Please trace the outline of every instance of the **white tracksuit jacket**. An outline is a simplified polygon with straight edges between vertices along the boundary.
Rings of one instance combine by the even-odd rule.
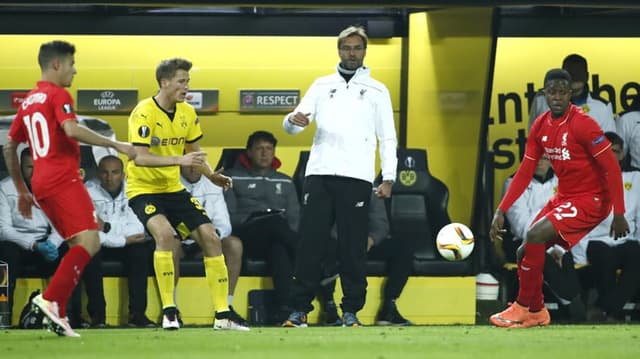
[[[35,242],[47,236],[50,241],[58,248],[64,241],[54,228],[52,228],[45,214],[37,206],[32,206],[32,218],[28,219],[22,216],[18,210],[18,194],[15,186],[11,178],[8,177],[0,181],[0,240],[13,242],[17,244],[22,248],[31,251]]]
[[[615,241],[609,234],[613,217],[613,212],[602,222],[597,226],[575,246],[571,250],[574,258],[574,262],[578,264],[587,264],[588,262],[586,253],[589,241],[601,241],[606,243],[610,246],[615,246],[630,240],[640,240],[640,235],[638,227],[640,223],[640,171],[622,171],[624,193],[625,213],[625,217],[629,225],[629,235]]]
[[[96,214],[105,222],[109,222],[110,228],[107,234],[99,230],[100,244],[106,247],[118,248],[126,246],[126,237],[137,234],[144,233],[144,227],[128,204],[128,200],[125,192],[126,180],[123,184],[121,192],[114,198],[102,187],[96,178],[85,183],[87,188],[96,208]]]
[[[316,79],[293,112],[284,117],[283,126],[288,133],[295,134],[301,132],[304,128],[291,124],[288,120],[289,116],[298,112],[309,114],[310,119],[316,122],[317,126],[305,175],[324,175],[343,176],[373,182],[375,175],[375,147],[379,145],[383,180],[395,180],[397,163],[396,147],[397,143],[392,106],[388,89],[380,82],[370,77],[370,70],[361,66],[347,83],[337,71],[333,74]]]

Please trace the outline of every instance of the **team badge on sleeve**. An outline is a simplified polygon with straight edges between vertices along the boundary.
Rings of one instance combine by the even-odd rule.
[[[144,125],[138,128],[138,134],[141,138],[145,138],[149,136],[150,134],[150,130],[148,126]]]
[[[592,142],[594,146],[599,144],[603,142],[605,140],[605,136],[603,135],[600,136],[594,140]]]
[[[73,113],[73,108],[71,104],[64,104],[62,107],[64,113],[68,114]]]

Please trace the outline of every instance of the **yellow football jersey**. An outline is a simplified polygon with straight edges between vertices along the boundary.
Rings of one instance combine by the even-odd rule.
[[[185,144],[195,142],[203,136],[195,109],[187,103],[177,103],[173,118],[157,104],[155,100],[151,97],[140,102],[132,112],[128,121],[128,141],[134,145],[143,146],[148,146],[150,153],[161,156],[183,156]],[[130,159],[127,164],[127,179],[126,194],[129,199],[141,194],[148,194],[177,192],[185,188],[180,181],[180,166],[154,167],[144,167],[138,166]]]

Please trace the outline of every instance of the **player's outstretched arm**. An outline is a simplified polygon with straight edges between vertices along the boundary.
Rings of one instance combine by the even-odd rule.
[[[130,159],[134,159],[136,154],[132,145],[125,142],[120,142],[99,134],[92,130],[72,120],[68,120],[63,123],[62,127],[66,134],[66,135],[79,141],[87,144],[106,147],[111,147],[115,149],[119,152],[127,155]]]
[[[202,166],[206,161],[206,152],[201,151],[188,153],[182,156],[165,156],[154,154],[149,151],[149,147],[136,145],[137,146],[133,146],[135,151],[134,161],[137,166],[144,167],[152,167],[185,166]]]

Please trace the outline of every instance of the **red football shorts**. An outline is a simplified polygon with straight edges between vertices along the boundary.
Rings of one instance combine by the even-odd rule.
[[[551,198],[545,206],[538,214],[532,223],[534,223],[544,216],[552,223],[559,237],[556,241],[550,241],[546,243],[547,247],[557,244],[568,250],[576,244],[607,217],[611,211],[612,207],[610,201],[606,200],[601,196],[591,194],[578,197],[569,198],[561,195],[557,195]]]
[[[36,200],[38,204],[50,221],[53,226],[65,240],[69,239],[79,233],[88,230],[98,230],[98,225],[94,205],[84,185],[81,181],[75,181],[65,186],[65,188],[53,195]]]

